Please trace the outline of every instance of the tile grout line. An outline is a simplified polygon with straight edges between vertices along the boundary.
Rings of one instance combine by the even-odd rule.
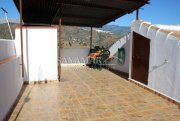
[[[89,121],[90,121],[90,118],[83,106],[80,101],[78,97],[77,96],[76,92],[72,89],[72,86],[71,88],[75,94],[76,96],[76,98],[81,106],[81,107],[84,111],[87,116]],[[72,74],[76,76],[77,79],[78,76],[77,75],[71,72]]]
[[[94,80],[99,81],[91,75],[92,74],[86,73],[84,71],[84,73]],[[153,110],[151,109],[147,109],[149,110],[138,111],[134,113],[142,113],[143,112]],[[100,97],[95,93],[95,94],[101,101],[102,102],[104,103],[104,106],[105,104],[108,109],[110,108],[103,102],[105,101],[102,101]],[[117,115],[113,113],[117,118],[118,118],[118,115]],[[135,108],[131,105],[128,105],[133,108]],[[130,114],[135,114],[133,113],[127,113]],[[93,90],[91,88],[88,89]],[[84,84],[87,85],[89,87],[86,83]],[[113,112],[111,109],[110,110]],[[166,108],[168,108],[167,106]],[[161,109],[161,108],[160,107],[160,109]]]
[[[115,117],[119,120],[115,113],[110,109],[108,105],[104,103],[104,101],[99,97],[101,96],[98,96],[94,91],[95,94],[98,98],[106,107],[107,108],[112,112]],[[90,79],[91,77],[92,79],[97,81],[98,80],[94,78],[89,74],[88,73],[85,75],[89,75]],[[89,85],[85,83],[85,84],[89,89],[93,91],[89,86]],[[109,118],[109,117],[108,116],[108,118]]]
[[[81,78],[77,76],[82,82],[83,84],[84,82],[84,86],[85,84],[87,88],[88,86],[88,89],[92,91],[92,90],[84,81],[83,82]],[[101,102],[104,103],[99,97],[99,96],[96,95],[96,93],[94,93],[98,98],[98,100],[99,98]],[[109,109],[106,104],[103,105],[107,106],[105,107]],[[105,119],[103,118],[97,118],[100,119]],[[93,90],[93,92],[94,92],[94,91]],[[115,116],[115,115],[114,114],[114,116]]]

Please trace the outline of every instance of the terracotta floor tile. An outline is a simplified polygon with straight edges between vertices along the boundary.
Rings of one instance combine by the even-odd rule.
[[[62,66],[62,74],[61,81],[57,83],[38,84],[26,86],[21,98],[20,99],[9,120],[10,121],[171,121],[180,121],[180,110],[178,106],[136,85],[116,75],[107,70],[103,69],[101,70],[93,69],[83,66]]]

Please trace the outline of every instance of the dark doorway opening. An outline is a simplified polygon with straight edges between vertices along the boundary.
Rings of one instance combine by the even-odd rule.
[[[132,59],[132,79],[133,79],[147,85],[148,83],[149,64],[150,47],[150,39],[147,38],[137,33],[133,32],[133,38]]]

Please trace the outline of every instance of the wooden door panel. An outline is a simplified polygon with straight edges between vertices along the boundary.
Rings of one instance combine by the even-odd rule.
[[[149,39],[142,36],[134,32],[133,33],[133,47],[132,51],[133,49],[132,58],[132,79],[133,79],[145,84],[148,84],[148,79],[149,63],[149,59],[150,45],[150,41]]]

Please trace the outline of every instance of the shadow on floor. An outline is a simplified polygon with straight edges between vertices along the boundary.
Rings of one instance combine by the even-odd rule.
[[[122,72],[109,68],[108,70],[113,73],[127,80],[128,80],[129,76],[129,74],[124,72]]]
[[[21,98],[22,98],[23,94],[27,88],[29,86],[27,84],[23,84],[22,88],[17,98],[17,99],[13,105],[12,108],[7,116],[7,118],[3,121],[6,121],[10,119],[10,117],[15,109],[17,105]],[[16,116],[15,115],[15,120],[13,121],[16,121],[25,104],[26,103],[30,101],[29,95],[30,95],[32,88],[31,88],[27,94],[23,101],[23,103],[20,108],[20,110],[18,110],[18,112]]]
[[[95,68],[93,69],[98,69],[100,72],[102,69],[103,68],[109,70],[111,72],[127,80],[128,80],[129,76],[129,74],[124,72],[119,71],[109,68],[105,67],[107,68],[102,67],[102,68]],[[86,67],[93,68],[90,64],[85,66],[88,66]]]

